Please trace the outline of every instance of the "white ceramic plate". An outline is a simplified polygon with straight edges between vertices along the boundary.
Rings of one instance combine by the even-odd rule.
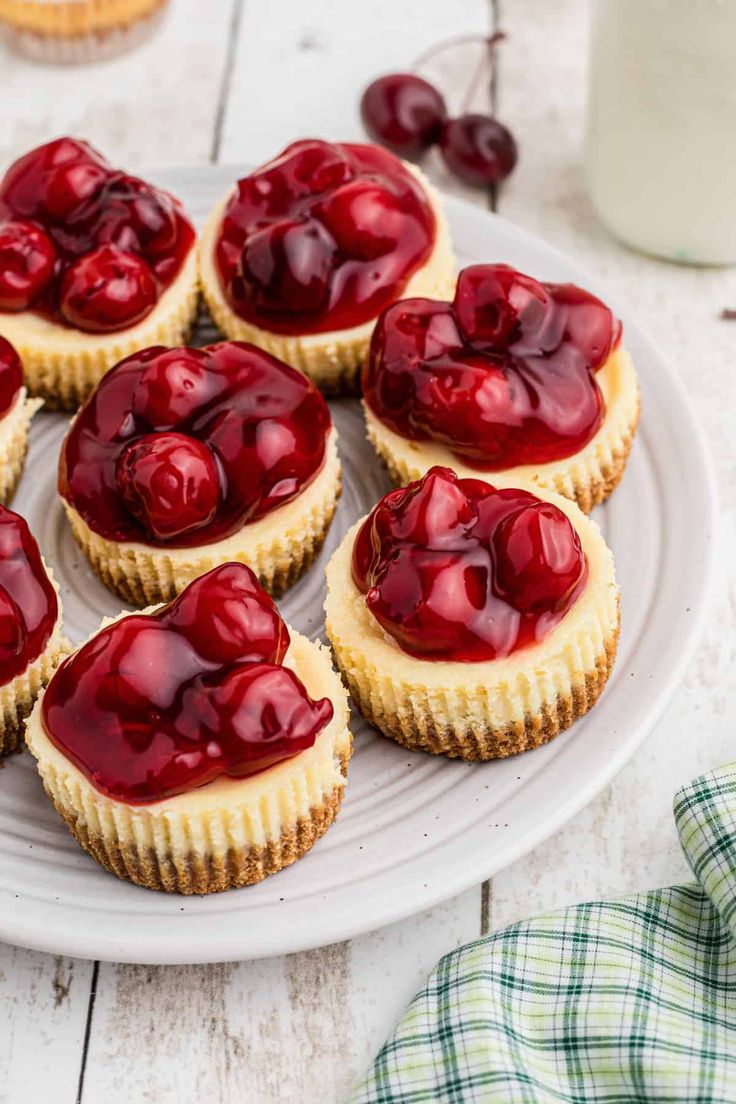
[[[626,342],[642,378],[643,419],[624,482],[597,517],[615,554],[623,598],[623,626],[617,665],[604,696],[592,713],[547,747],[504,762],[471,765],[407,752],[354,718],[355,749],[345,800],[337,822],[304,860],[257,886],[199,899],[158,894],[116,880],[79,849],[47,802],[29,754],[12,757],[0,774],[0,938],[29,947],[83,957],[154,963],[191,963],[242,959],[292,952],[348,938],[426,908],[489,877],[548,837],[587,803],[620,769],[659,717],[693,651],[705,606],[714,522],[714,496],[708,462],[684,389],[624,308],[618,308],[625,321]],[[81,640],[120,605],[97,580],[73,542],[55,493],[56,460],[66,418],[42,413],[34,423],[29,461],[14,506],[28,519],[62,587],[68,634]],[[357,402],[341,401],[331,405],[340,435],[345,490],[327,544],[317,564],[280,604],[286,621],[315,638],[322,633],[323,566],[347,527],[370,508],[388,484],[365,438]],[[470,205],[448,199],[447,207],[460,262],[507,261],[544,278],[596,286],[572,261],[514,225]],[[204,169],[157,175],[160,181],[178,193],[199,220],[235,177],[234,171]]]

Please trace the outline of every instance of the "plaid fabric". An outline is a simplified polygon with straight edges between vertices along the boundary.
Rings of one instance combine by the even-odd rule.
[[[671,1102],[690,1104],[736,1101],[736,763],[695,780],[676,795],[674,809],[680,839],[697,881],[612,902],[590,903],[515,925],[444,956],[380,1052],[367,1079],[352,1095],[350,1104],[417,1104],[427,1102],[514,1104]]]

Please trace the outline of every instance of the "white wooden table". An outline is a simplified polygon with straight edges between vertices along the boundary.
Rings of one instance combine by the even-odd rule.
[[[38,142],[67,131],[89,139],[122,165],[141,166],[258,162],[295,137],[360,138],[357,98],[366,81],[382,72],[406,68],[425,48],[449,36],[505,30],[494,81],[483,80],[474,104],[487,110],[491,101],[518,138],[522,155],[517,171],[495,200],[496,209],[577,256],[619,295],[629,300],[683,377],[710,439],[717,467],[723,513],[717,579],[707,633],[692,668],[655,732],[615,782],[558,835],[494,880],[413,919],[342,945],[262,962],[178,968],[120,966],[57,958],[0,945],[0,1104],[104,1104],[208,1102],[340,1102],[438,956],[455,945],[520,918],[583,899],[618,894],[689,877],[673,829],[669,805],[677,784],[734,755],[736,603],[736,442],[732,417],[736,324],[719,320],[722,307],[736,307],[736,280],[728,270],[691,270],[640,257],[618,246],[596,222],[582,188],[580,160],[587,30],[585,0],[360,0],[286,0],[264,5],[242,0],[174,0],[171,16],[159,36],[133,56],[96,68],[54,71],[0,55],[0,165]],[[478,49],[464,45],[436,60],[427,72],[442,80],[453,106],[460,104]],[[429,167],[439,185],[463,193],[433,161]],[[492,196],[464,192],[478,204],[494,204]]]

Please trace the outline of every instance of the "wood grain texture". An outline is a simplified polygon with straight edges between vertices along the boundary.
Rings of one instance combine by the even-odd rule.
[[[585,196],[580,168],[586,47],[585,0],[465,0],[461,6],[441,0],[363,0],[360,7],[335,0],[284,0],[272,6],[217,0],[203,13],[199,0],[177,0],[160,38],[127,59],[71,74],[1,58],[0,161],[65,129],[84,135],[129,164],[259,161],[298,135],[360,138],[356,101],[364,83],[379,72],[405,67],[429,45],[449,35],[490,32],[494,6],[509,37],[498,49],[498,114],[515,132],[522,150],[518,170],[496,198],[500,212],[568,250],[623,299],[630,302],[683,377],[713,445],[724,511],[713,612],[705,640],[685,682],[650,740],[610,787],[558,835],[484,887],[380,932],[318,951],[260,962],[188,968],[101,966],[89,1032],[82,1100],[87,1104],[205,1100],[337,1104],[344,1096],[439,955],[482,931],[574,901],[653,886],[688,876],[677,846],[669,808],[675,785],[732,755],[736,621],[736,487],[732,419],[724,395],[733,394],[732,356],[736,324],[719,321],[721,307],[736,307],[732,277],[725,271],[678,268],[625,251],[598,225]],[[24,1104],[53,1098],[59,1104],[76,1101],[93,965],[0,947],[0,1104]],[[423,70],[447,88],[452,109],[458,110],[479,50],[471,45],[436,58]],[[453,183],[435,156],[427,164],[437,184],[485,205],[488,197]],[[481,73],[472,106],[485,108],[489,94],[487,77]]]

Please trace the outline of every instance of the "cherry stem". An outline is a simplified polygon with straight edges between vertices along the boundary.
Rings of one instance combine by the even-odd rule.
[[[417,70],[434,58],[445,51],[462,45],[477,44],[484,44],[486,47],[474,71],[462,101],[461,114],[466,113],[474,97],[480,82],[487,68],[491,68],[495,63],[495,48],[498,43],[506,38],[505,33],[500,31],[488,36],[470,34],[448,38],[426,50],[415,59],[412,69]]]

